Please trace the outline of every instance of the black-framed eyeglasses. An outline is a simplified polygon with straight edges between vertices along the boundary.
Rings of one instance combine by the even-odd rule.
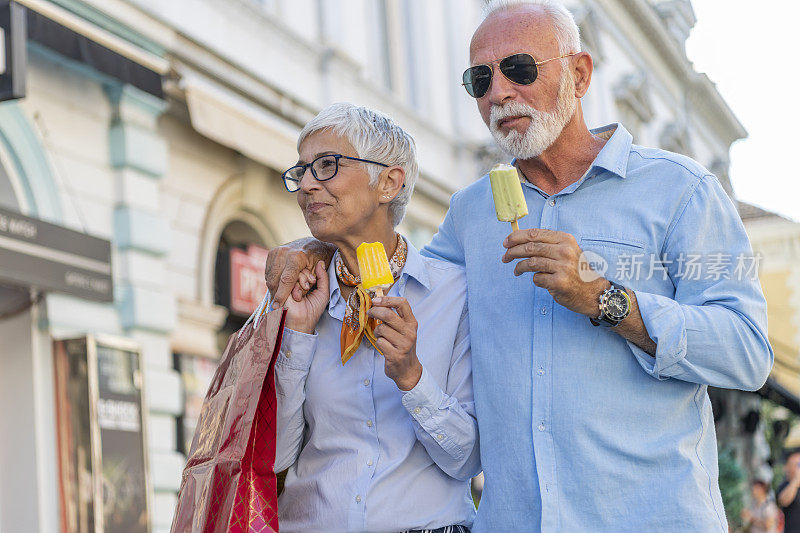
[[[346,159],[361,162],[375,164],[388,168],[390,166],[376,161],[369,160],[337,154],[329,154],[321,156],[306,164],[294,166],[285,171],[282,176],[283,182],[288,192],[297,192],[300,188],[300,183],[305,172],[309,167],[314,178],[319,181],[324,181],[334,178],[338,172],[339,166],[339,159]]]
[[[513,54],[490,64],[476,65],[465,70],[462,77],[463,85],[470,96],[480,98],[486,94],[491,84],[493,73],[492,65],[497,63],[502,74],[511,82],[518,85],[528,85],[533,83],[538,75],[538,66],[551,61],[576,55],[576,52],[537,62],[532,55],[525,53]]]

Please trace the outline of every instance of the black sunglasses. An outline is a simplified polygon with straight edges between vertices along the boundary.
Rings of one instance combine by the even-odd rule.
[[[288,192],[297,192],[300,188],[300,183],[305,172],[309,167],[314,178],[319,181],[325,181],[331,179],[338,173],[339,165],[339,159],[346,159],[360,162],[376,164],[388,168],[388,165],[375,161],[346,156],[339,154],[329,154],[318,157],[311,162],[306,164],[293,166],[283,173],[282,178],[285,186]]]
[[[491,64],[477,65],[465,70],[462,77],[463,85],[470,96],[480,98],[486,94],[491,84],[493,72],[492,64],[498,63],[500,71],[510,82],[519,85],[528,85],[533,83],[538,75],[538,66],[554,60],[576,55],[578,53],[571,53],[538,62],[528,53],[517,53],[504,58]]]

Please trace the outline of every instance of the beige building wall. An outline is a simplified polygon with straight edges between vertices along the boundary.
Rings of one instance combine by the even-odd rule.
[[[750,205],[740,203],[740,210],[755,253],[760,255],[760,280],[768,304],[769,336],[775,355],[775,363],[771,377],[796,397],[800,398],[800,224]],[[784,443],[788,447],[800,447],[800,429],[795,428]]]

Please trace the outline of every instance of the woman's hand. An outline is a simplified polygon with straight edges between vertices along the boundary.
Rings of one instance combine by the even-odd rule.
[[[367,312],[369,316],[382,322],[374,330],[377,340],[377,346],[385,357],[385,374],[397,384],[398,388],[404,391],[411,390],[418,382],[422,374],[422,366],[416,355],[417,323],[407,299],[399,297],[379,297],[372,300],[372,308]]]
[[[312,272],[315,268],[316,261],[323,260],[326,265],[330,263],[336,248],[328,243],[321,242],[313,238],[303,238],[269,250],[265,266],[265,279],[269,290],[274,298],[273,309],[280,308],[286,300],[291,297],[298,303],[310,288],[301,278],[303,273],[313,276]]]
[[[319,261],[315,266],[313,274],[310,270],[302,271],[301,278],[306,281],[316,279],[316,288],[306,293],[299,302],[290,297],[283,306],[288,310],[285,325],[289,329],[303,333],[312,334],[329,301],[329,282],[323,261]]]

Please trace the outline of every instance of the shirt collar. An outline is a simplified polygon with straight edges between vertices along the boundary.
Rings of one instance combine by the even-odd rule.
[[[408,250],[405,264],[398,279],[397,284],[401,284],[404,288],[407,278],[413,278],[428,290],[430,290],[430,278],[421,255],[417,249],[405,238]],[[328,269],[329,285],[329,310],[332,310],[335,306],[339,296],[340,290],[336,274],[335,263],[336,256],[339,254],[338,249]]]
[[[627,167],[632,141],[632,135],[619,123],[613,123],[602,127],[590,130],[591,133],[607,141],[605,145],[598,154],[593,163],[592,167],[602,168],[622,178],[626,178]]]
[[[573,190],[579,186],[588,176],[596,174],[593,169],[600,168],[608,171],[622,178],[626,178],[627,167],[632,141],[632,135],[619,123],[612,123],[602,127],[590,130],[591,133],[607,142],[598,154],[590,167],[581,179],[560,193]],[[541,192],[539,193],[546,198],[550,196],[542,192],[543,191],[520,176],[521,183]],[[516,165],[516,158],[511,160],[511,165]]]
[[[408,247],[407,259],[402,272],[401,278],[405,276],[413,278],[428,290],[431,290],[430,278],[422,257],[417,249],[406,239]]]

